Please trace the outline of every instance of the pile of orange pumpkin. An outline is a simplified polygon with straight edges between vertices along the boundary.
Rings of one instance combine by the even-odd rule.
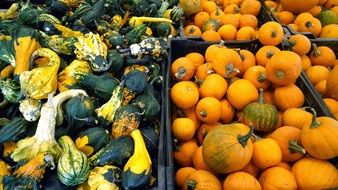
[[[311,32],[314,36],[322,38],[338,38],[338,0],[305,0],[307,1],[299,0],[281,0],[283,1],[266,0],[265,3],[270,10],[272,11],[282,24],[288,25],[296,32]]]
[[[170,91],[172,105],[172,123],[171,128],[174,141],[174,149],[173,156],[178,169],[175,174],[176,185],[184,190],[193,189],[322,189],[338,187],[338,171],[333,164],[327,161],[338,156],[338,121],[328,117],[317,117],[315,110],[304,106],[304,93],[294,84],[306,64],[304,57],[308,52],[312,56],[315,52],[305,49],[300,41],[308,41],[305,36],[297,36],[289,39],[290,44],[295,37],[298,41],[292,47],[291,51],[282,50],[275,46],[280,44],[283,39],[276,39],[271,34],[277,30],[271,30],[258,38],[263,45],[257,52],[251,52],[243,49],[239,50],[224,46],[223,43],[211,45],[203,52],[192,52],[173,61],[171,65],[171,75],[172,85]],[[325,61],[325,57],[321,57],[320,62]]]
[[[180,2],[181,6],[185,7],[185,4],[192,4],[184,10],[189,10],[188,15],[184,28],[184,33],[186,37],[202,37],[206,41],[234,40],[252,40],[257,38],[258,25],[258,21],[257,17],[261,10],[261,2],[257,0],[202,0],[193,4],[188,0],[181,0]],[[197,11],[190,13],[191,9],[191,6],[195,6]]]

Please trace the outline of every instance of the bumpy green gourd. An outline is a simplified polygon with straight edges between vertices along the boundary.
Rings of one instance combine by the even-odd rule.
[[[12,141],[16,141],[23,137],[24,133],[28,130],[29,130],[29,122],[24,119],[25,118],[16,117],[11,120],[11,121],[0,128],[0,145],[5,142]]]
[[[102,128],[98,127],[93,127],[81,132],[79,137],[77,138],[75,142],[77,149],[81,151],[87,155],[87,156],[91,156],[92,154],[96,152],[103,147],[108,144],[109,140],[109,132],[106,130]]]
[[[86,181],[88,177],[90,172],[90,168],[88,160],[85,154],[78,150],[76,148],[73,142],[70,137],[66,136],[62,136],[58,141],[61,146],[63,150],[62,154],[58,162],[57,171],[58,176],[61,182],[66,185],[71,186],[75,186],[80,184]]]

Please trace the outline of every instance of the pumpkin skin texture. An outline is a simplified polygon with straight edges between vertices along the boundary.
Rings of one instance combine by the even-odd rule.
[[[207,63],[212,63],[216,55],[219,51],[227,49],[224,45],[224,41],[222,41],[218,44],[214,44],[209,46],[206,50],[205,55],[205,59]]]
[[[281,51],[272,57],[268,63],[266,64],[266,68],[267,78],[273,83],[279,85],[288,85],[292,83],[294,83],[301,73],[302,69],[302,62],[300,56],[293,52],[289,51]]]
[[[183,186],[186,179],[186,178],[194,172],[197,171],[195,168],[191,167],[183,167],[181,168],[176,172],[175,177],[175,183],[180,187],[182,187]]]
[[[202,145],[204,140],[208,133],[210,131],[217,127],[222,125],[221,123],[217,122],[213,124],[209,124],[203,123],[201,126],[198,130],[197,135],[197,139],[199,144]]]
[[[268,22],[267,22],[261,26],[258,32],[258,38],[260,42],[264,45],[269,45],[276,46],[282,42],[284,36],[284,32],[282,27],[279,23],[272,21]]]
[[[338,156],[338,141],[337,137],[338,133],[338,121],[329,117],[316,117],[316,113],[312,107],[311,110],[313,113],[313,120],[304,124],[301,135],[301,142],[303,146],[310,155],[315,158],[320,159],[330,159]]]
[[[197,170],[197,171],[188,176],[183,186],[183,190],[211,190],[209,189],[216,190],[222,190],[222,186],[220,182],[214,175],[207,171],[201,170]]]
[[[336,59],[336,57],[333,51],[333,50],[326,46],[322,46],[316,47],[318,46],[314,45],[314,50],[311,52],[310,59],[313,65],[321,65],[326,67],[330,67],[334,66],[334,63]]]
[[[264,46],[260,48],[257,52],[255,56],[257,64],[261,66],[265,67],[267,62],[272,58],[272,56],[280,52],[280,49],[274,46],[271,46],[267,45],[269,46]]]
[[[284,111],[290,108],[297,108],[301,107],[304,103],[305,99],[303,92],[299,89],[299,87],[294,84],[290,84],[292,85],[277,87],[275,90],[274,95],[276,106],[282,111]]]
[[[262,139],[255,140],[257,141],[253,144],[253,154],[252,159],[254,164],[260,168],[264,169],[273,166],[277,165],[281,162],[282,158],[282,153],[280,148],[277,142],[271,138],[262,138]]]
[[[227,96],[227,100],[236,108],[241,110],[248,104],[257,100],[259,95],[258,96],[258,91],[254,85],[249,81],[244,79],[239,79],[230,84],[229,88],[228,86]]]
[[[337,169],[333,166],[330,162],[309,157],[305,157],[297,162],[292,166],[291,170],[293,174],[296,178],[299,189],[327,189],[335,187],[337,187],[338,175]]]
[[[326,88],[328,96],[338,101],[338,66],[335,66],[333,70],[331,72],[327,80],[326,84]]]
[[[298,160],[305,156],[305,149],[299,146],[300,142],[300,138],[301,132],[302,131],[297,128],[289,126],[284,126],[277,129],[272,133],[267,137],[269,137],[275,140],[279,145],[281,149],[282,153],[282,160],[286,162],[293,162]]]
[[[311,47],[311,43],[309,39],[305,36],[301,34],[297,34],[292,36],[288,39],[288,41],[291,47],[291,50],[301,56],[306,54],[310,51]]]
[[[177,143],[175,150],[173,154],[176,163],[177,163],[182,166],[188,167],[189,166],[193,166],[192,158],[195,152],[198,148],[197,142],[195,139],[191,139],[191,140],[181,143]]]
[[[261,170],[261,169],[255,165],[251,162],[249,162],[244,168],[240,170],[253,176],[254,176],[257,180],[260,174]]]
[[[208,75],[214,73],[214,69],[213,71],[212,64],[210,63],[206,63],[201,65],[196,69],[195,75],[195,79],[197,82],[202,81],[204,81]]]
[[[288,170],[284,168],[275,166],[275,167],[268,168],[268,169],[263,172],[259,179],[259,181],[262,187],[262,189],[277,190],[283,189],[286,190],[296,190],[297,188],[297,184],[295,176]]]
[[[202,146],[200,146],[195,152],[194,156],[193,157],[193,164],[195,169],[199,170],[203,170],[207,171],[212,172],[208,166],[206,164],[203,157],[202,150]]]
[[[248,190],[246,189],[255,190],[260,190],[262,189],[260,185],[260,184],[256,178],[249,174],[244,172],[236,172],[227,176],[223,184],[223,189],[228,190]]]
[[[257,65],[248,68],[245,72],[243,76],[243,80],[244,79],[248,80],[254,84],[257,89],[261,88],[266,89],[269,87],[270,83],[270,82],[267,78],[266,71],[265,67],[264,67]]]
[[[208,97],[213,97],[219,100],[226,94],[226,91],[228,87],[228,85],[226,81],[221,75],[217,74],[211,74],[207,76],[200,86],[199,90],[200,96],[201,98]]]
[[[230,123],[233,119],[235,113],[235,109],[234,108],[228,101],[228,100],[224,98],[225,99],[220,100],[221,104],[221,118],[220,118],[223,123],[226,124]]]
[[[327,67],[319,65],[315,65],[310,67],[306,70],[306,73],[310,81],[314,86],[320,82],[327,79],[330,73],[330,71]]]
[[[243,124],[238,123],[234,124],[229,124],[218,127],[210,131],[209,132],[204,140],[202,147],[203,158],[210,169],[218,173],[230,173],[241,169],[245,167],[250,161],[252,154],[253,150],[253,146],[250,138],[252,131],[252,127],[251,129]]]
[[[215,57],[212,61],[213,68],[215,71],[217,73],[222,76],[226,78],[230,78],[235,76],[239,73],[242,68],[243,64],[240,56],[235,50],[229,49],[223,49],[225,50],[220,50],[215,56]]]
[[[295,14],[298,14],[306,11],[311,9],[316,6],[319,0],[311,0],[307,1],[299,0],[281,0],[281,4],[283,8],[283,10],[286,10],[291,12]]]
[[[198,102],[196,106],[196,114],[200,121],[207,123],[214,123],[218,121],[221,117],[221,105],[220,101],[215,98],[211,97],[205,97]]]
[[[182,109],[187,109],[193,107],[198,102],[199,98],[199,94],[198,89],[196,84],[195,84],[191,81],[183,81],[176,83],[172,88],[170,94],[171,99],[176,106]]]
[[[256,131],[260,131],[267,132],[274,130],[276,128],[278,121],[278,113],[276,108],[274,105],[267,103],[264,102],[263,89],[260,89],[260,93],[259,100],[258,102],[251,103],[246,106],[243,111],[243,113],[242,122],[247,125],[252,125]]]
[[[189,80],[193,77],[195,70],[195,66],[194,62],[189,59],[185,57],[182,57],[177,59],[172,63],[171,68],[171,72],[172,76],[174,76],[176,80],[180,81],[184,81]]]
[[[306,122],[311,122],[312,120],[312,114],[304,110],[304,108],[292,108],[285,110],[283,114],[283,125],[286,126],[290,126],[295,127],[301,130]],[[301,119],[298,118],[303,118]]]
[[[317,37],[320,33],[322,29],[322,26],[320,21],[316,18],[307,18],[309,19],[301,20],[300,22],[298,26],[299,26],[299,31],[302,32],[310,32],[315,36]]]
[[[172,131],[175,138],[180,141],[186,141],[192,139],[195,133],[195,125],[193,121],[191,119],[187,118],[178,118],[174,120],[172,124]]]

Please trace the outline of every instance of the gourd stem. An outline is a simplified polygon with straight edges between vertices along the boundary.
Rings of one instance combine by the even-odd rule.
[[[175,77],[178,79],[180,79],[186,76],[187,73],[185,68],[183,67],[179,67],[177,72],[175,73]]]
[[[259,91],[259,99],[258,103],[260,104],[264,104],[264,99],[263,88],[260,88]]]
[[[195,180],[191,179],[190,181],[189,179],[187,186],[188,186],[188,190],[194,190],[196,187],[197,186],[197,182]]]
[[[304,108],[307,112],[308,110],[312,112],[313,115],[312,120],[310,127],[311,129],[318,128],[320,126],[320,122],[319,122],[316,120],[317,116],[317,114],[314,108],[310,107],[304,107]]]
[[[298,144],[296,140],[290,140],[288,143],[288,148],[290,153],[297,153],[297,152],[302,154],[306,154],[306,151],[302,146],[298,145]]]
[[[207,112],[206,111],[202,109],[200,112],[200,115],[203,117],[207,117]]]
[[[256,141],[263,139],[257,135],[253,133],[252,134],[252,135]]]
[[[262,73],[258,75],[260,76],[257,77],[257,81],[261,83],[265,81],[267,79],[267,75]]]
[[[239,143],[244,147],[246,146],[247,142],[250,138],[253,133],[253,128],[251,125],[249,132],[245,135],[238,135],[237,140],[238,138]]]
[[[235,68],[233,64],[227,64],[226,67],[226,77],[229,78],[229,75],[234,72],[239,73],[241,72],[236,68]]]
[[[305,24],[306,27],[309,28],[313,26],[313,23],[309,21],[308,20]]]
[[[221,40],[219,44],[216,46],[220,47],[224,46],[225,42],[226,41]]]
[[[271,36],[273,38],[275,38],[277,36],[277,32],[276,31],[272,31]]]
[[[321,52],[318,48],[316,44],[311,45],[313,46],[313,50],[314,54],[316,57],[321,56]]]
[[[274,52],[270,50],[268,52],[267,50],[266,57],[266,58],[270,59],[274,54]]]

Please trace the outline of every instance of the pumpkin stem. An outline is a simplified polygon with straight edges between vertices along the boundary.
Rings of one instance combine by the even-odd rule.
[[[270,50],[266,52],[266,56],[269,60],[274,54],[274,52]]]
[[[187,184],[188,188],[188,190],[194,190],[196,188],[197,184],[198,183],[194,180],[193,179],[189,180]]]
[[[317,116],[317,114],[314,108],[310,107],[304,107],[305,111],[309,111],[312,112],[313,115],[312,120],[310,127],[312,129],[317,128],[319,127],[321,123],[316,120]]]
[[[200,115],[203,117],[207,117],[207,112],[206,111],[202,109],[200,112]]]
[[[259,75],[257,78],[257,81],[261,83],[263,82],[267,79],[267,75],[264,73],[262,73],[260,74]]]
[[[249,132],[245,135],[241,135],[239,134],[237,138],[240,144],[244,147],[247,145],[247,142],[250,138],[253,133],[253,128],[251,125]]]
[[[216,46],[220,47],[223,47],[225,43],[225,41],[221,40],[219,44]]]
[[[262,139],[262,138],[257,135],[253,133],[252,134],[252,135],[256,141],[258,141]]]
[[[259,91],[259,99],[258,103],[260,104],[264,104],[264,97],[263,90],[264,92],[263,88],[260,88]]]
[[[282,70],[278,70],[275,72],[276,78],[281,79],[283,79],[285,75],[285,74]]]
[[[178,79],[180,79],[184,77],[185,75],[186,77],[187,72],[186,74],[186,69],[183,67],[179,67],[177,72],[175,73],[175,77]]]
[[[321,56],[321,52],[318,48],[316,44],[314,44],[312,45],[314,50],[313,51],[314,56],[316,57]]]
[[[276,31],[272,31],[271,33],[271,37],[274,38],[277,36],[277,32]]]
[[[226,67],[226,75],[225,75],[228,79],[230,76],[229,75],[234,72],[236,73],[240,73],[240,71],[231,64],[227,64]]]
[[[309,28],[313,26],[313,23],[309,21],[308,20],[305,24],[306,27]]]
[[[289,140],[288,144],[288,148],[290,153],[297,153],[297,152],[299,153],[306,154],[306,151],[302,146],[298,145],[298,144],[296,140]]]

